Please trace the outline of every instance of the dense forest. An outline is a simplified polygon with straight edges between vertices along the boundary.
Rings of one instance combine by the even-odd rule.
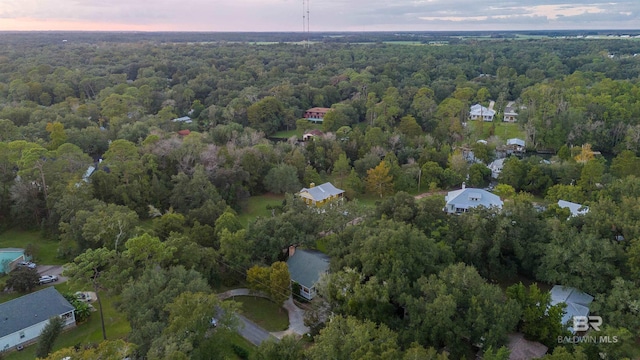
[[[328,307],[317,311],[334,314],[330,321],[321,314],[309,320],[313,338],[307,343],[289,339],[259,347],[257,359],[447,359],[470,358],[481,348],[485,359],[506,359],[506,335],[517,330],[549,347],[548,359],[618,359],[639,357],[640,305],[640,42],[635,39],[459,39],[439,46],[319,41],[302,46],[295,37],[268,44],[199,39],[190,42],[168,41],[166,37],[117,40],[64,37],[59,34],[5,34],[0,44],[0,227],[38,230],[59,243],[57,255],[70,262],[69,276],[97,281],[103,291],[123,296],[118,308],[128,318],[132,331],[125,340],[134,345],[136,357],[154,359],[210,359],[227,357],[224,330],[211,336],[201,329],[182,337],[191,317],[220,305],[210,293],[243,283],[248,269],[286,260],[284,249],[292,245],[310,248],[322,246],[331,258],[331,270],[320,291]],[[506,140],[501,133],[502,117],[488,123],[468,121],[470,105],[494,102],[499,116],[511,101],[520,111],[514,130],[525,138],[528,156],[507,158],[494,191],[506,200],[503,209],[476,209],[459,216],[445,214],[441,190],[487,186],[492,179],[488,165]],[[591,312],[604,318],[602,333],[621,340],[613,344],[562,344],[557,338],[568,334],[559,322],[563,308],[549,306],[548,285],[574,286],[596,297]],[[347,203],[318,212],[292,196],[304,186],[327,181],[346,191]],[[239,219],[252,197],[267,194],[287,194],[270,215],[243,224]],[[589,213],[575,218],[555,204],[559,199],[589,205]],[[320,126],[303,119],[304,111],[313,107],[332,108]],[[297,135],[314,127],[324,134],[304,143]],[[421,190],[437,194],[419,199],[412,196]],[[125,343],[104,342],[104,349]],[[467,161],[469,148],[477,161]],[[360,200],[379,199],[371,206]],[[194,121],[174,121],[186,115]]]

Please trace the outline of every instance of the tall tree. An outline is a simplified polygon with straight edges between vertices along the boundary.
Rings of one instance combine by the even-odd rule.
[[[55,342],[62,330],[64,325],[64,320],[61,318],[56,316],[49,319],[49,321],[42,330],[38,339],[38,344],[36,350],[36,357],[41,358],[47,357],[53,348]]]
[[[388,194],[392,191],[393,187],[393,177],[389,174],[390,168],[387,162],[381,161],[378,166],[372,169],[367,170],[366,186],[368,191],[379,196],[381,198]]]

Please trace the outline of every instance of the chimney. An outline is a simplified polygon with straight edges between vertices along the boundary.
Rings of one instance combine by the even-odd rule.
[[[288,256],[291,257],[294,255],[296,250],[296,246],[294,245],[290,245],[292,246],[289,246]]]
[[[462,189],[465,189],[466,188],[466,184],[464,181],[462,184]]]
[[[315,187],[315,183],[311,182],[313,183],[310,183],[310,188],[314,188]]]

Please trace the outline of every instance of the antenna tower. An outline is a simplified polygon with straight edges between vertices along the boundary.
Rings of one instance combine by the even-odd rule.
[[[303,13],[302,12],[303,22],[303,36],[306,35],[305,46],[308,47],[309,45],[309,12],[310,14],[309,4],[310,0],[303,0],[303,9],[302,7]]]

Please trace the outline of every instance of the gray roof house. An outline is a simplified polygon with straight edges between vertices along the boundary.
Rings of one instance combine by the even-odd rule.
[[[461,190],[450,191],[445,197],[446,204],[444,210],[449,213],[454,214],[459,214],[467,211],[472,208],[483,206],[487,208],[495,207],[501,209],[503,205],[503,202],[500,197],[485,190],[474,188],[465,188],[464,184]]]
[[[75,326],[74,307],[53,287],[49,287],[29,294],[0,304],[0,351],[7,350],[24,343],[30,342],[38,337],[43,329],[52,317],[59,317],[63,319],[65,327]]]
[[[562,303],[566,303],[565,313],[562,319],[562,324],[569,324],[568,328],[570,332],[575,333],[571,321],[574,316],[588,316],[590,312],[589,306],[594,300],[593,296],[587,294],[577,289],[571,287],[567,287],[559,285],[555,285],[551,290],[551,305],[553,306]]]
[[[176,118],[171,121],[174,122],[179,122],[187,124],[191,124],[193,122],[191,118],[188,116],[183,116],[185,117]]]
[[[491,170],[492,174],[492,178],[497,179],[503,169],[506,158],[502,158],[492,161],[487,167]]]
[[[329,182],[316,186],[314,183],[311,183],[309,188],[302,188],[298,194],[308,205],[313,205],[320,206],[331,200],[342,198],[344,193],[344,190],[339,189]]]
[[[317,251],[296,249],[294,245],[289,248],[289,258],[287,261],[292,283],[294,282],[300,284],[300,295],[310,301],[316,294],[315,286],[322,274],[327,272],[329,268],[329,257],[324,253]]]
[[[515,122],[517,119],[518,114],[516,110],[515,102],[511,101],[507,105],[504,110],[503,115],[503,121],[506,122]]]
[[[574,217],[579,215],[583,215],[589,212],[589,207],[584,205],[567,201],[563,200],[559,200],[557,205],[561,208],[568,208],[571,214],[570,217]]]

